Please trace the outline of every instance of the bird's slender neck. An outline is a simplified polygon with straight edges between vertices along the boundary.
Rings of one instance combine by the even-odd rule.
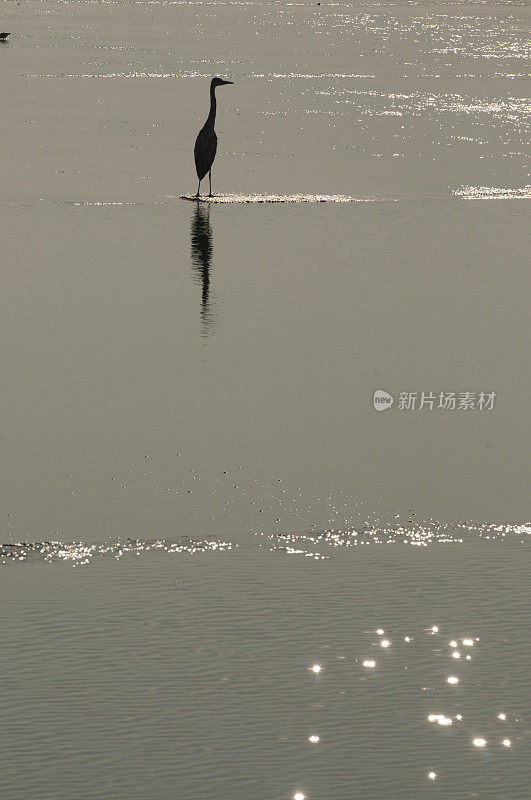
[[[209,115],[205,124],[205,127],[209,127],[213,128],[214,126],[216,115],[216,100],[215,89],[216,87],[211,85],[210,90],[210,110]]]

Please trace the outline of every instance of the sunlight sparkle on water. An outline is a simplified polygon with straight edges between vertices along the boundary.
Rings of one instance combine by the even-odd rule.
[[[311,667],[311,671],[315,674],[319,674],[320,673],[322,669],[321,665],[320,665],[316,663]]]
[[[390,646],[390,641],[386,639],[385,639],[381,641],[380,644],[383,648],[386,648]]]
[[[450,647],[454,648],[457,647],[457,641],[453,640],[449,642]]]
[[[380,628],[378,628],[376,632],[379,635],[383,635],[384,633],[384,629]]]
[[[436,780],[437,778],[437,773],[433,771],[430,771],[427,776],[429,780]]]
[[[442,726],[448,726],[453,724],[452,719],[447,717],[443,714],[430,714],[427,719],[431,722],[435,722]]]
[[[305,796],[303,793],[299,792],[297,792],[294,796],[294,800],[305,800]]]
[[[473,745],[477,747],[481,747],[481,748],[486,746],[487,742],[484,738],[481,737],[477,737],[473,739]]]
[[[458,684],[459,680],[457,676],[450,676],[447,678],[447,682],[452,685]]]
[[[502,741],[503,746],[507,747],[511,747],[512,743],[510,739],[506,738]]]
[[[301,194],[282,195],[276,194],[219,194],[211,197],[202,196],[201,201],[206,203],[221,204],[249,204],[253,203],[258,204],[283,203],[322,203],[326,202],[335,203],[366,202],[373,202],[381,199],[374,197],[358,197],[341,195]],[[191,201],[196,201],[196,195],[181,195],[179,199]],[[174,199],[171,195],[167,199]]]
[[[460,652],[459,651],[455,651],[452,653],[452,657],[455,659],[459,659],[461,656]]]
[[[502,712],[500,712],[497,716],[499,720],[505,721],[506,719],[506,714]]]
[[[435,626],[432,626],[431,631],[434,633],[438,633],[439,631],[439,627],[437,625],[433,625]]]
[[[374,668],[376,665],[376,661],[371,659],[367,659],[363,661],[363,666],[367,668]]]
[[[317,743],[320,741],[320,737],[317,735],[311,735],[309,738],[309,742],[313,743]]]
[[[473,640],[469,638],[466,638],[462,640],[462,644],[465,646],[470,647],[474,646],[474,642]]]

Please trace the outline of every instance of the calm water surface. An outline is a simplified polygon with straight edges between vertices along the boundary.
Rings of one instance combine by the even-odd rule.
[[[20,5],[4,1],[0,27],[13,33],[0,50],[2,97],[0,205],[3,289],[0,300],[3,382],[0,423],[0,575],[2,663],[1,795],[8,800],[154,799],[323,800],[527,799],[529,792],[529,485],[529,164],[529,8],[522,3],[345,3],[26,1]],[[218,90],[218,154],[213,175],[219,204],[192,203],[179,199],[196,188],[191,146],[208,112],[208,79],[216,73],[236,82]],[[493,409],[439,409],[438,397],[450,393],[496,393]],[[391,410],[374,412],[373,393],[380,388],[395,397]],[[414,410],[400,409],[399,394],[416,395]],[[295,198],[299,202],[235,202]]]

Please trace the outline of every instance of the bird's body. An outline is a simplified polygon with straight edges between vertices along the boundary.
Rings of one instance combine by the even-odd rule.
[[[212,196],[211,171],[212,165],[214,161],[217,149],[217,137],[214,129],[216,114],[216,99],[215,90],[217,86],[229,84],[233,82],[223,80],[220,78],[216,77],[212,79],[210,87],[210,111],[207,120],[197,136],[194,149],[194,157],[197,175],[199,180],[198,190],[196,196],[199,197],[200,187],[201,180],[209,173],[210,196]]]
[[[209,128],[203,127],[197,137],[194,149],[194,156],[197,174],[200,182],[211,169],[217,150],[217,136],[213,128]]]
[[[4,40],[5,41],[10,34],[11,33],[1,32],[0,35],[0,41]]]

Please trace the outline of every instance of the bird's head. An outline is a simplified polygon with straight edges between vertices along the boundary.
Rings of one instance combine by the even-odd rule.
[[[211,87],[214,88],[218,86],[230,84],[234,83],[231,81],[224,80],[218,77],[214,77],[211,82]]]

